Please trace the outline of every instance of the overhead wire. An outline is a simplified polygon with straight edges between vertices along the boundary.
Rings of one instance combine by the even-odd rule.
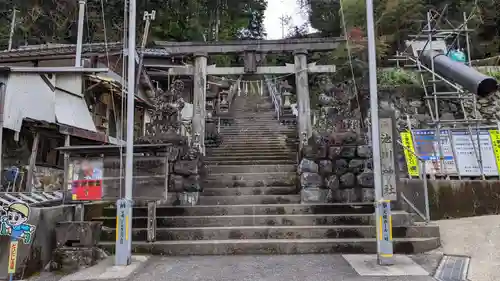
[[[354,92],[356,99],[358,109],[361,115],[360,118],[363,119],[361,105],[360,103],[358,89],[355,77],[354,69],[352,59],[352,54],[349,37],[347,31],[347,29],[342,0],[339,1],[340,5],[340,11],[343,29],[343,31],[345,39],[349,65],[350,69]],[[361,127],[363,127],[364,122],[362,121],[364,120],[359,120],[360,122]]]

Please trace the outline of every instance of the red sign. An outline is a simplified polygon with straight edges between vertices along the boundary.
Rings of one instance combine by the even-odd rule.
[[[77,180],[73,181],[72,188],[72,200],[92,201],[97,200],[102,200],[102,180],[90,180]]]

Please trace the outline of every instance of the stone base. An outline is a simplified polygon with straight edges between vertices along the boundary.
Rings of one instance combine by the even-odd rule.
[[[331,191],[327,189],[313,188],[308,188],[306,189],[302,189],[301,192],[301,203],[328,203],[331,197]]]
[[[96,264],[102,259],[106,257],[106,254],[100,249],[96,247],[87,248],[79,247],[60,247],[55,250],[53,254],[53,260],[51,261],[50,268],[51,271],[55,271],[72,272],[77,271],[83,268],[87,268]]]
[[[382,266],[378,265],[377,260],[377,256],[374,254],[370,255],[342,255],[346,260],[356,271],[359,275],[364,276],[429,276],[429,273],[425,270],[408,256],[398,255],[393,255],[393,260],[394,264],[389,266]]]
[[[193,206],[198,204],[199,198],[199,192],[183,192],[185,193],[181,193],[179,197],[181,206]]]

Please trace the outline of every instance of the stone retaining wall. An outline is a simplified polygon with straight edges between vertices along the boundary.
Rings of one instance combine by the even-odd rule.
[[[428,185],[430,208],[431,219],[435,220],[476,216],[496,214],[500,214],[500,181],[462,180],[428,180]],[[405,195],[422,213],[425,205],[422,180],[417,180],[403,179],[398,187]]]
[[[352,132],[347,132],[343,133],[336,133],[321,135],[315,133],[302,150],[302,157],[298,169],[300,180],[302,199],[303,202],[369,202],[374,200],[373,178],[372,165],[372,154],[371,147],[366,144],[364,134]]]

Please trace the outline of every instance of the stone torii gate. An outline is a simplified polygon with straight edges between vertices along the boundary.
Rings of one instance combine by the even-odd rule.
[[[193,135],[199,135],[202,147],[204,147],[205,120],[206,114],[205,110],[207,75],[231,75],[254,74],[284,74],[295,73],[296,79],[299,133],[302,137],[303,133],[309,138],[312,134],[312,126],[310,114],[310,102],[308,82],[308,73],[318,73],[335,72],[335,65],[316,65],[316,63],[307,64],[307,56],[308,52],[335,50],[339,43],[345,40],[341,38],[303,38],[301,39],[264,40],[223,41],[215,42],[168,42],[158,41],[154,43],[170,56],[189,55],[194,55],[194,66],[174,66],[165,63],[164,59],[152,58],[145,58],[144,66],[149,69],[167,69],[167,71],[147,71],[152,76],[180,75],[193,76],[193,98],[194,110],[192,122]],[[213,65],[207,66],[207,56],[220,54],[244,54],[244,67],[217,67]],[[267,53],[282,53],[285,52],[294,52],[294,64],[287,64],[283,66],[259,66],[260,61]]]

